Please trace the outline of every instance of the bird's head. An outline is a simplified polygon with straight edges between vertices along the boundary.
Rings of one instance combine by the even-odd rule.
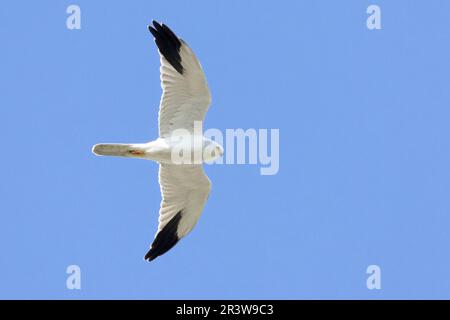
[[[219,158],[223,155],[224,151],[223,147],[214,141],[207,139],[206,138],[204,143],[203,150],[203,160],[206,161],[213,161],[218,158]]]

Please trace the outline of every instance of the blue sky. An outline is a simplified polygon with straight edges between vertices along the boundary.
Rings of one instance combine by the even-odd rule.
[[[240,298],[335,299],[450,298],[450,139],[450,1],[412,1],[75,1],[81,7],[81,30],[66,29],[66,9],[72,1],[4,1],[0,8],[1,69],[0,76],[0,135],[3,141],[0,162],[0,298],[124,298],[155,299]],[[205,128],[276,128],[280,130],[280,169],[277,175],[261,176],[256,165],[218,165],[205,167],[214,187],[197,227],[170,252],[150,263],[142,261],[156,229],[160,198],[156,164],[136,159],[98,158],[91,153],[92,144],[103,142],[145,142],[157,137],[157,112],[161,91],[159,83],[159,60],[156,48],[146,26],[153,19],[165,22],[194,49],[204,68],[214,100],[206,118]],[[82,290],[66,289],[66,267],[73,264],[81,266]],[[371,4],[380,5],[382,30],[366,29],[366,8]],[[381,290],[366,289],[366,267],[375,264],[381,267]]]

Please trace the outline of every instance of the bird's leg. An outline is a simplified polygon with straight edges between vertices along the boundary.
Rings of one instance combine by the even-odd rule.
[[[146,153],[142,150],[133,149],[129,150],[129,153],[133,155],[140,156],[144,155]]]

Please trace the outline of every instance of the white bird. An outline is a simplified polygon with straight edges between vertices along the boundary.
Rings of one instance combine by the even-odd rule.
[[[213,160],[223,155],[223,148],[215,142],[204,137],[201,131],[196,130],[195,123],[203,120],[206,112],[211,102],[211,97],[203,70],[194,53],[184,41],[176,36],[166,25],[153,21],[148,27],[154,38],[160,54],[160,75],[163,92],[160,103],[159,112],[159,136],[156,140],[143,144],[96,144],[91,151],[97,155],[129,157],[139,158],[157,161],[160,165],[159,170],[159,180],[162,197],[159,213],[159,225],[153,242],[144,259],[150,261],[170,250],[178,241],[192,230],[197,222],[208,197],[212,185],[202,168],[202,162]],[[194,154],[201,155],[200,162],[191,159]]]

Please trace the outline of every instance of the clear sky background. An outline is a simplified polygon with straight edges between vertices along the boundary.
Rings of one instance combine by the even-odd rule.
[[[450,298],[450,19],[450,1],[412,1],[75,1],[81,8],[81,30],[66,29],[66,8],[72,1],[3,1],[0,7],[0,135],[1,139],[0,178],[0,298],[148,298],[153,299],[184,298],[368,298]],[[146,26],[153,19],[165,22],[194,49],[205,70],[214,101],[206,117],[205,128],[278,128],[280,132],[280,171],[275,176],[261,176],[257,165],[213,165],[205,168],[214,186],[202,216],[193,232],[165,255],[148,264],[143,259],[156,230],[160,197],[156,164],[140,160],[96,157],[90,152],[93,144],[101,142],[145,142],[157,137],[157,116],[160,94],[158,51]],[[371,3],[381,6],[382,31],[366,29],[366,9]],[[82,290],[66,289],[67,265],[80,265],[82,276]],[[382,290],[366,289],[366,267],[373,264],[380,265]]]

